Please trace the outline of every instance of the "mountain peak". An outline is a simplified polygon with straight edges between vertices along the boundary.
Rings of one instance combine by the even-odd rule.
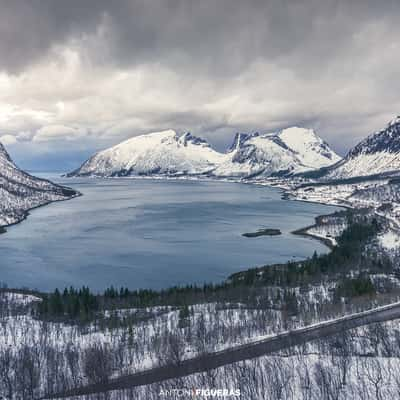
[[[383,152],[396,154],[400,152],[400,118],[398,117],[391,121],[387,124],[386,128],[376,132],[369,136],[358,144],[351,150],[349,152],[347,157],[353,157],[359,154],[373,154]]]
[[[194,175],[207,173],[214,169],[224,156],[211,148],[205,140],[197,137],[188,132],[180,136],[173,130],[167,130],[134,137],[94,155],[75,171],[71,172],[68,176],[83,176],[87,175],[102,176],[158,175]]]
[[[167,137],[172,136],[176,136],[177,134],[175,130],[171,129],[165,129],[167,130],[158,131],[145,134],[139,135],[142,136],[147,136],[147,137],[151,136],[155,137],[158,136],[165,136]]]
[[[189,132],[187,132],[180,137],[178,141],[179,143],[184,145],[185,146],[189,145],[187,144],[190,143],[196,145],[202,145],[209,146],[208,142],[204,139],[193,135]]]
[[[289,137],[308,136],[317,137],[313,129],[306,128],[295,126],[291,126],[278,131],[277,135],[282,137],[283,136]]]
[[[328,171],[325,177],[329,179],[346,178],[384,174],[389,174],[400,170],[400,117],[398,116],[388,123],[385,128],[372,134],[363,140],[350,150],[344,159],[339,163]]]
[[[324,141],[317,135],[313,129],[299,127],[294,125],[293,127],[289,127],[277,132],[277,136],[282,139],[285,143],[289,143],[292,145],[297,146],[307,141],[312,141],[318,143],[323,143]]]
[[[327,144],[315,134],[313,130],[296,127],[290,127],[277,132],[261,134],[247,134],[237,133],[228,153],[227,154],[227,159],[214,171],[217,176],[253,176],[257,174],[265,176],[274,175],[286,175],[330,165],[340,160],[339,156],[329,148]]]
[[[234,137],[234,139],[231,145],[228,149],[228,153],[233,151],[239,148],[250,138],[259,136],[259,133],[257,132],[251,134],[245,133],[241,133],[237,132]]]
[[[282,130],[278,132],[278,136],[288,147],[294,151],[304,155],[303,158],[304,165],[315,165],[318,159],[314,157],[318,152],[320,161],[323,162],[325,158],[325,166],[339,161],[342,158],[336,154],[325,141],[318,136],[313,129],[297,127],[296,125]]]

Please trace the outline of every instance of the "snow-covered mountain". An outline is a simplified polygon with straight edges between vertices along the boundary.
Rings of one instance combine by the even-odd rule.
[[[327,144],[315,134],[313,130],[292,127],[276,133],[261,134],[237,134],[227,154],[214,151],[207,142],[188,133],[180,136],[173,130],[152,133],[135,137],[96,154],[88,160],[78,169],[67,176],[98,176],[102,177],[144,175],[193,175],[206,174],[221,177],[247,177],[259,174],[263,176],[289,174],[321,168],[335,163],[340,160],[339,156],[331,150]]]
[[[54,184],[49,181],[34,177],[22,171],[15,165],[7,152],[0,142],[0,226],[4,226],[18,222],[25,218],[28,211],[33,208],[55,201],[67,199],[77,195],[77,193],[71,189]]]
[[[328,166],[337,162],[341,159],[334,151],[330,149],[329,145],[316,135],[312,129],[307,129],[295,127],[291,127],[280,131],[276,133],[269,133],[261,135],[257,133],[249,135],[245,134],[237,134],[228,154],[224,162],[219,165],[213,173],[217,176],[234,176],[243,177],[256,176],[289,175]]]
[[[224,159],[224,155],[212,149],[206,141],[200,138],[193,136],[189,133],[179,136],[173,129],[134,137],[106,150],[98,152],[88,160],[78,169],[67,175],[70,176],[99,176],[103,177],[158,174],[165,175],[195,175],[209,173]]]
[[[389,174],[400,171],[400,115],[393,120],[383,129],[371,135],[362,141],[352,149],[343,160],[326,170],[323,177],[325,179],[341,179],[374,175],[381,174]]]

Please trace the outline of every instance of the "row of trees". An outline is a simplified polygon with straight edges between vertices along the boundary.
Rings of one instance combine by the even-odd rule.
[[[95,312],[99,311],[99,303],[96,295],[93,294],[88,287],[83,287],[79,290],[77,290],[71,287],[72,288],[67,289],[61,294],[57,288],[54,293],[43,295],[42,301],[38,303],[38,313],[43,318],[57,319],[61,318],[76,319],[78,318],[82,321],[86,321],[92,318]]]
[[[369,276],[358,276],[360,277],[352,278],[346,277],[340,281],[338,283],[335,289],[335,300],[339,300],[341,298],[346,298],[350,299],[354,297],[368,296],[372,296],[376,295],[376,289],[374,285]]]
[[[375,237],[379,231],[379,225],[375,219],[370,222],[356,222],[349,225],[337,240],[337,244],[330,253],[321,255],[314,254],[312,257],[304,261],[296,262],[291,262],[281,265],[275,265],[252,269],[232,275],[230,279],[233,284],[256,285],[254,284],[269,285],[273,285],[285,287],[299,286],[317,282],[324,276],[332,277],[339,273],[347,272],[352,269],[357,270],[361,269],[366,270],[383,272],[391,269],[391,264],[388,262],[383,263],[381,259],[370,254],[366,258],[365,253],[365,247],[367,243]]]

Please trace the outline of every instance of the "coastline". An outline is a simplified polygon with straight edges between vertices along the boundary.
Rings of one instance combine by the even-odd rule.
[[[0,225],[0,235],[5,233],[7,232],[7,228],[17,225],[25,221],[29,216],[31,212],[35,210],[49,205],[53,203],[55,203],[67,201],[83,196],[83,194],[73,189],[68,187],[67,189],[72,190],[75,194],[70,197],[62,199],[48,201],[42,204],[30,208],[23,212],[23,214],[21,218],[14,222],[6,225]]]
[[[317,222],[316,224],[310,225],[306,227],[302,228],[296,230],[291,232],[291,234],[311,239],[316,240],[322,243],[331,250],[336,246],[333,243],[331,239],[321,237],[308,232],[309,229],[320,226]],[[320,215],[323,216],[329,216],[333,214],[327,214],[325,215]]]

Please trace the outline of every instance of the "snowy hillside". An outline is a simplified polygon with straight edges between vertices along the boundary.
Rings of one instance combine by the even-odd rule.
[[[279,175],[287,175],[312,170],[331,165],[339,161],[340,157],[320,138],[315,134],[313,130],[295,127],[291,127],[276,133],[245,135],[247,134],[237,134],[234,141],[227,158],[213,173],[218,176],[245,176],[260,175],[264,176]]]
[[[49,181],[34,177],[22,171],[16,167],[2,144],[0,144],[0,226],[3,226],[18,222],[24,218],[28,210],[48,203],[54,201],[67,199],[77,194],[71,189],[59,186],[54,184]]]
[[[117,145],[96,154],[84,163],[80,168],[73,172],[68,176],[83,176],[87,175],[102,176],[119,176],[159,174],[172,175],[192,175],[208,173],[214,169],[222,160],[224,156],[213,150],[205,140],[193,136],[189,133],[179,136],[173,129],[134,137]]]
[[[387,174],[400,170],[400,115],[388,124],[386,128],[373,134],[362,141],[350,151],[346,157],[339,163],[327,171],[324,178],[333,179],[340,179],[347,178],[380,174]]]

